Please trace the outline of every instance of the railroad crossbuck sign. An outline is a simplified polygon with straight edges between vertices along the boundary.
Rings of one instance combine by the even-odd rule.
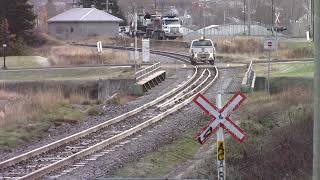
[[[204,111],[212,117],[212,121],[210,121],[208,125],[203,128],[197,135],[198,141],[202,144],[204,144],[209,138],[212,135],[216,132],[219,127],[221,127],[228,131],[231,135],[239,141],[242,142],[247,138],[247,134],[237,125],[231,120],[229,116],[230,116],[233,111],[235,111],[246,98],[244,94],[240,93],[235,94],[223,108],[219,110],[219,109],[201,94],[199,93],[193,100],[197,105],[201,107]]]

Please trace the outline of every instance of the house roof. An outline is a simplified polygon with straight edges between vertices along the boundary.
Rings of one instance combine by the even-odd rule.
[[[95,8],[73,8],[60,14],[49,19],[48,22],[122,22],[123,20],[105,12],[97,9]]]

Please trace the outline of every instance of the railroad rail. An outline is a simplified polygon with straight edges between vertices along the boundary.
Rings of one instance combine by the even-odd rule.
[[[205,92],[215,81],[218,77],[218,71],[217,67],[213,66],[209,68],[201,68],[195,67],[192,77],[167,93],[156,99],[131,111],[100,124],[83,131],[31,151],[9,159],[0,163],[0,178],[21,179],[34,179],[43,177],[50,173],[69,165],[72,165],[75,161],[83,158],[87,156],[98,152],[113,145],[122,140],[131,136],[161,120],[167,116],[175,112],[184,107],[191,102],[194,96],[199,92]],[[185,55],[157,51],[156,53],[169,57],[171,57],[187,60]],[[164,104],[166,108],[158,108]]]

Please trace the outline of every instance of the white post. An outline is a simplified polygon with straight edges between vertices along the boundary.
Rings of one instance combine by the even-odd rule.
[[[225,155],[225,147],[224,136],[224,132],[223,128],[220,127],[217,132],[217,158],[218,176],[218,180],[226,180]],[[218,94],[216,98],[216,103],[218,108],[221,109],[222,107],[222,95],[220,94]],[[219,118],[222,118],[220,115]]]
[[[307,41],[310,41],[310,35],[309,31],[306,31],[306,37]]]
[[[150,40],[148,39],[142,39],[142,48],[143,62],[149,62],[150,60]]]
[[[130,63],[133,63],[134,61],[134,54],[135,52],[133,51],[129,51],[129,59]],[[134,48],[134,43],[130,43],[130,48]]]
[[[102,41],[99,41],[100,51],[102,54],[103,52]]]

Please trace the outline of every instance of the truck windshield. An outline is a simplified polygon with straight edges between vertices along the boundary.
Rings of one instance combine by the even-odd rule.
[[[165,24],[167,25],[171,25],[180,24],[179,20],[165,20]]]
[[[198,41],[194,41],[192,45],[192,47],[201,46],[212,46],[212,45],[211,41],[207,40],[200,40]]]
[[[137,18],[138,23],[143,23],[144,19],[144,16],[142,15],[138,15]]]

